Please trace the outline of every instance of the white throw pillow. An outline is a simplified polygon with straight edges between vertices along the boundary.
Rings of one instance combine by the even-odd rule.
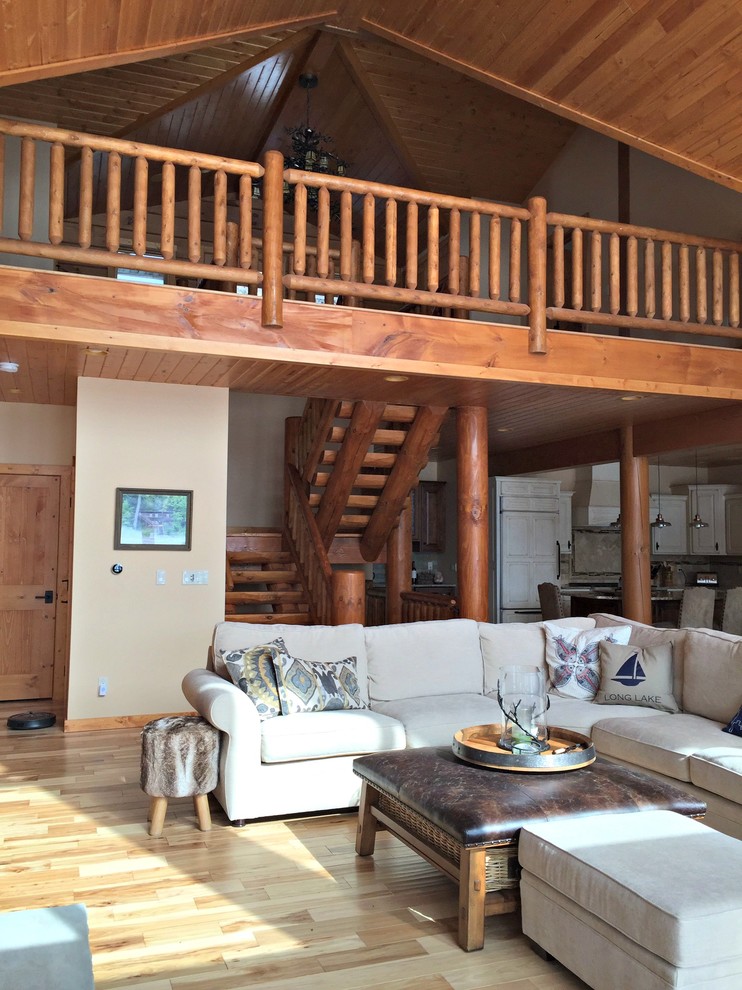
[[[558,696],[583,700],[593,700],[600,684],[599,642],[628,644],[631,631],[631,626],[618,626],[601,628],[587,631],[561,626],[549,621],[543,623],[545,634],[545,657],[548,667],[551,686],[550,690]]]

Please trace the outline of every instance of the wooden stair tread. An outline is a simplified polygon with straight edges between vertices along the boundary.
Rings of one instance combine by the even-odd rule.
[[[290,551],[228,551],[228,557],[231,564],[271,564],[279,562],[288,562],[292,560]]]
[[[346,505],[350,508],[364,508],[373,509],[378,502],[378,495],[369,495],[351,494],[346,501]],[[317,491],[309,495],[309,503],[313,508],[317,506],[321,503],[323,495]]]
[[[357,476],[353,485],[353,489],[383,489],[386,483],[388,477],[388,473],[378,474],[372,474],[364,473]],[[325,488],[330,476],[330,472],[320,472],[315,476],[312,487]]]
[[[272,604],[297,604],[305,601],[304,591],[234,591],[226,593],[226,602],[233,604],[247,604],[251,603]]]
[[[236,584],[274,584],[278,583],[289,584],[296,584],[299,579],[295,570],[254,570],[234,569],[232,572],[233,582]]]
[[[372,443],[387,446],[402,446],[407,435],[405,430],[382,429],[375,430]],[[346,429],[342,427],[333,427],[330,433],[328,442],[335,443],[342,443],[346,433]]]
[[[390,469],[394,466],[396,459],[396,454],[389,452],[368,452],[363,459],[363,467],[389,468]],[[319,462],[326,465],[335,463],[337,455],[337,451],[333,450],[325,450]]]
[[[417,412],[417,407],[399,404],[388,404],[385,408],[382,417],[383,422],[412,422]],[[355,403],[351,401],[343,401],[340,404],[336,417],[340,419],[349,419],[353,412]]]
[[[302,612],[268,613],[229,613],[225,614],[225,621],[247,623],[276,624],[280,623],[289,624],[306,624],[308,620],[308,611]]]

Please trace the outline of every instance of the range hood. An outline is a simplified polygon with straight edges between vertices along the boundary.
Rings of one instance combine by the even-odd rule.
[[[616,529],[614,525],[620,513],[620,494],[619,463],[612,463],[583,468],[576,480],[573,502],[573,529]]]

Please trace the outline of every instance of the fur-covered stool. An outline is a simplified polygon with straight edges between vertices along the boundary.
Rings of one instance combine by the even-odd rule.
[[[167,799],[173,797],[193,797],[199,830],[207,831],[212,827],[207,796],[216,786],[218,779],[219,753],[219,731],[200,716],[170,716],[151,721],[144,726],[142,733],[141,772],[141,788],[151,797],[149,835],[161,837],[167,806]]]

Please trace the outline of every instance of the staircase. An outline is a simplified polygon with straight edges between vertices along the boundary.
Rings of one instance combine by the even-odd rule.
[[[355,551],[345,562],[376,561],[382,555],[389,536],[404,509],[438,435],[447,407],[420,407],[364,401],[355,402],[309,398],[302,417],[287,420],[285,503],[285,526],[280,544],[269,550],[233,548],[227,552],[226,619],[251,622],[332,623],[336,617],[338,595],[333,592],[332,547],[340,539]]]

